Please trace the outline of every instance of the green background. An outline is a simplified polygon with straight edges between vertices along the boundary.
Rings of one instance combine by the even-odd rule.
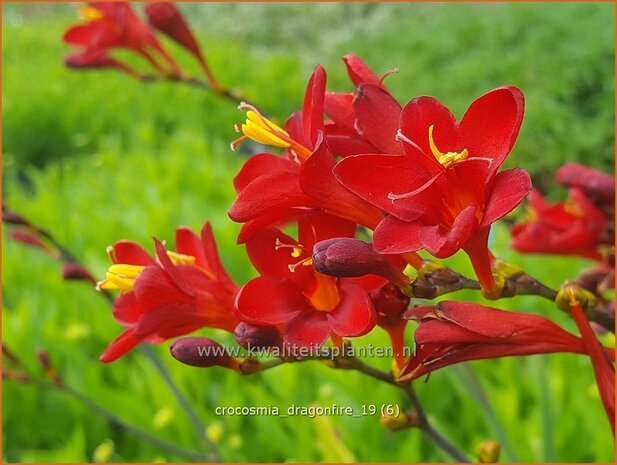
[[[305,84],[316,62],[323,64],[329,72],[329,90],[351,91],[340,56],[352,52],[362,56],[379,74],[395,67],[401,72],[388,78],[388,86],[402,103],[417,95],[434,95],[460,116],[475,97],[505,83],[521,87],[526,97],[526,116],[521,134],[507,165],[527,168],[538,186],[556,199],[564,194],[554,186],[553,171],[565,161],[579,161],[613,173],[614,133],[614,5],[606,3],[502,4],[182,4],[219,81],[239,89],[279,122],[300,106]],[[108,264],[104,247],[123,237],[150,246],[152,235],[172,242],[175,227],[182,224],[199,229],[206,218],[212,222],[225,264],[239,284],[254,275],[241,246],[234,245],[238,228],[225,213],[234,198],[231,180],[247,156],[228,149],[236,135],[232,126],[244,118],[234,105],[200,89],[176,83],[141,83],[114,71],[77,72],[63,68],[62,59],[69,49],[61,43],[62,32],[77,21],[74,7],[66,5],[4,3],[3,8],[3,192],[5,204],[53,232],[101,278]],[[57,263],[39,252],[9,240],[3,228],[3,340],[37,373],[36,349],[45,348],[69,385],[150,433],[189,448],[201,449],[203,433],[213,439],[226,461],[446,461],[450,459],[414,430],[392,433],[381,427],[377,418],[328,418],[216,417],[215,406],[344,405],[358,409],[363,404],[407,404],[400,392],[352,372],[336,371],[315,363],[287,366],[246,378],[219,368],[200,370],[180,365],[167,355],[166,343],[155,348],[209,430],[195,434],[185,414],[147,360],[136,351],[111,365],[98,364],[97,357],[121,328],[114,322],[106,302],[84,283],[62,282]],[[438,372],[417,388],[434,424],[471,455],[481,441],[507,436],[503,461],[614,462],[613,443],[587,358],[570,354],[483,361]],[[181,461],[186,459],[149,444],[116,427],[61,392],[10,382],[3,382],[3,461]],[[520,256],[508,250],[507,228],[496,227],[492,245],[497,254],[522,265],[554,288],[590,264],[580,259]],[[547,315],[573,332],[575,325],[546,302],[528,296],[497,302],[496,306]],[[165,41],[186,70],[198,74],[198,67],[184,51]],[[463,256],[455,256],[449,262],[455,269],[472,274]],[[360,343],[385,343],[384,333],[378,328]],[[478,382],[494,414],[487,416],[478,400]],[[201,333],[232,343],[228,335],[206,330]],[[477,293],[458,293],[456,299],[478,300]],[[387,370],[389,360],[369,360]],[[125,51],[117,55],[142,66]]]

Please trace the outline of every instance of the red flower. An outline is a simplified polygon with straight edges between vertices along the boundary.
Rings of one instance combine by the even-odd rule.
[[[290,350],[306,347],[318,348],[331,336],[336,344],[342,337],[354,337],[366,334],[375,326],[377,317],[366,289],[374,288],[382,285],[385,279],[347,278],[340,279],[318,273],[310,266],[312,246],[317,242],[332,237],[352,237],[355,231],[355,224],[322,214],[314,214],[300,217],[298,225],[298,242],[277,229],[264,229],[247,242],[247,251],[252,262],[261,275],[247,283],[240,291],[236,305],[242,321],[259,325],[280,325],[283,340]]]
[[[143,57],[161,74],[179,76],[181,72],[177,64],[161,45],[148,25],[140,20],[128,3],[100,2],[94,2],[81,8],[80,13],[86,23],[72,27],[64,34],[64,41],[69,44],[83,47],[85,53],[95,53],[119,47],[129,48]],[[171,71],[167,72],[159,63],[154,52],[170,66]]]
[[[208,79],[208,81],[213,90],[218,90],[221,88],[211,71],[203,55],[195,37],[182,14],[173,3],[165,2],[155,2],[146,4],[145,10],[151,25],[175,41],[187,50],[197,59]]]
[[[98,284],[101,289],[119,289],[123,292],[115,301],[113,310],[114,318],[128,328],[107,347],[100,360],[104,362],[110,362],[116,360],[142,341],[156,342],[190,333],[204,327],[217,328],[233,332],[238,322],[233,307],[238,288],[225,271],[220,261],[210,225],[206,222],[199,238],[190,229],[182,227],[176,230],[176,252],[166,251],[162,243],[155,240],[157,261],[137,244],[129,241],[118,241],[109,251],[114,264],[110,268],[105,279]]]
[[[383,216],[380,211],[344,188],[333,176],[332,169],[335,164],[335,158],[323,136],[324,127],[323,115],[326,74],[322,66],[317,66],[308,84],[302,111],[294,113],[285,124],[285,129],[280,128],[260,114],[256,109],[248,105],[240,106],[248,110],[246,123],[240,126],[244,135],[232,144],[233,148],[243,140],[250,138],[261,143],[284,148],[286,153],[281,157],[268,153],[258,154],[249,159],[233,181],[239,196],[228,213],[232,220],[245,224],[238,240],[243,243],[253,233],[270,225],[293,219],[309,210],[326,212],[371,228],[375,227]]]
[[[524,96],[515,87],[502,87],[485,94],[473,102],[459,123],[445,106],[433,98],[421,97],[411,100],[401,112],[399,138],[403,143],[404,155],[380,154],[368,154],[348,157],[339,162],[334,171],[338,179],[353,192],[390,214],[375,229],[374,245],[377,252],[393,254],[425,249],[438,258],[449,257],[462,248],[469,256],[484,290],[494,287],[494,281],[491,270],[491,257],[487,247],[490,225],[514,209],[528,193],[531,188],[530,178],[524,170],[512,169],[497,173],[499,167],[510,151],[516,139],[523,118]]]
[[[559,168],[556,174],[556,177],[559,183],[567,187],[575,187],[580,189],[592,200],[597,203],[602,204],[607,203],[613,206],[615,197],[615,182],[613,177],[607,174],[583,165],[575,163],[568,163]]]
[[[439,303],[434,307],[416,307],[408,310],[404,317],[409,319],[419,321],[420,325],[415,333],[416,353],[402,371],[400,380],[411,380],[443,367],[466,361],[509,356],[562,352],[585,354],[589,353],[586,343],[582,339],[567,332],[547,319],[536,315],[498,310],[473,303],[444,301]],[[610,350],[606,349],[606,354],[610,356]]]
[[[602,260],[602,255],[598,249],[607,223],[604,214],[594,206],[582,191],[576,188],[571,188],[569,200],[549,205],[538,191],[533,190],[529,198],[528,210],[531,218],[526,222],[514,225],[511,231],[513,237],[512,247],[520,252],[577,255],[596,260]]]
[[[139,72],[118,60],[108,56],[108,51],[105,49],[86,49],[86,51],[73,53],[66,56],[64,62],[66,66],[70,68],[87,69],[96,69],[105,68],[118,69],[131,75],[137,78],[141,78],[142,76]]]
[[[398,153],[403,151],[396,137],[399,126],[401,107],[382,82],[392,71],[380,78],[358,57],[350,54],[343,57],[350,79],[356,87],[355,93],[344,93],[326,92],[324,107],[326,114],[332,119],[325,122],[326,139],[335,154],[345,156],[366,153]]]

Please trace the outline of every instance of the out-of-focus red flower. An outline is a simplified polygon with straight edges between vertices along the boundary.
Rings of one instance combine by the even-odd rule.
[[[183,227],[176,229],[176,252],[166,251],[162,243],[155,240],[156,259],[152,257],[139,245],[130,241],[120,241],[108,250],[114,264],[109,268],[106,279],[98,283],[101,289],[119,289],[123,292],[115,301],[113,310],[114,318],[128,328],[107,347],[100,359],[103,363],[116,360],[142,341],[155,342],[187,334],[204,327],[219,328],[232,333],[239,322],[234,313],[234,303],[238,288],[225,271],[220,260],[210,225],[206,222],[199,237],[188,228]]]
[[[575,163],[567,163],[558,169],[556,176],[557,181],[561,184],[567,187],[581,189],[589,198],[595,202],[607,203],[614,204],[615,194],[615,182],[613,177],[607,174],[586,166]]]
[[[158,71],[163,75],[180,76],[181,72],[178,65],[162,46],[148,25],[139,18],[128,3],[122,2],[92,2],[80,9],[80,14],[85,23],[70,28],[64,35],[64,41],[71,45],[83,47],[84,51],[94,53],[120,47],[131,49],[143,57]],[[162,58],[170,68],[169,72],[160,64],[157,58]],[[83,57],[80,61],[74,57],[70,60],[73,66],[84,62]]]
[[[318,273],[311,266],[311,251],[316,242],[332,237],[351,237],[355,231],[355,224],[325,214],[312,214],[298,218],[298,241],[275,229],[265,229],[254,235],[247,243],[247,251],[252,262],[261,275],[247,283],[240,291],[236,304],[241,319],[246,322],[259,325],[281,325],[283,341],[291,351],[304,347],[317,348],[332,336],[334,344],[340,342],[340,337],[353,337],[365,335],[375,326],[377,317],[367,291],[383,284],[385,279],[349,278],[337,278]]]
[[[391,72],[386,73],[381,79],[358,57],[350,54],[343,57],[350,79],[356,87],[354,93],[346,93],[326,92],[324,107],[325,112],[331,119],[325,122],[326,140],[335,154],[345,156],[366,153],[397,153],[402,152],[402,147],[396,137],[399,126],[401,107],[388,91],[383,81]]]
[[[86,49],[85,51],[72,53],[66,56],[64,62],[66,66],[70,68],[87,69],[99,69],[103,68],[118,69],[131,75],[137,78],[141,78],[142,76],[139,72],[118,60],[108,56],[108,51],[105,49]]]
[[[436,257],[445,258],[462,249],[468,254],[483,288],[488,290],[495,285],[491,269],[491,256],[487,247],[490,225],[514,209],[531,190],[530,176],[522,169],[512,169],[496,173],[513,147],[523,119],[524,101],[522,93],[514,87],[502,87],[493,90],[475,100],[458,123],[450,111],[433,97],[420,97],[412,100],[401,110],[399,138],[402,144],[405,154],[368,154],[345,157],[334,169],[336,177],[353,192],[390,214],[375,229],[374,244],[376,250],[383,253],[401,253],[425,249]]]
[[[400,380],[412,380],[443,367],[466,361],[510,356],[562,352],[585,354],[590,353],[583,340],[565,331],[549,320],[537,315],[499,310],[473,303],[443,301],[432,307],[416,307],[408,310],[404,317],[421,323],[415,333],[416,352],[401,373]],[[610,350],[605,349],[606,356],[610,356]]]
[[[284,129],[277,126],[263,116],[254,108],[246,105],[241,107],[248,109],[246,123],[239,128],[245,134],[232,145],[249,138],[261,143],[286,149],[283,156],[266,153],[257,154],[247,161],[233,182],[239,196],[229,211],[230,219],[244,224],[239,240],[243,242],[253,233],[264,227],[294,218],[308,210],[321,211],[373,228],[377,225],[383,215],[380,211],[344,188],[333,176],[332,169],[335,164],[335,158],[323,136],[324,126],[323,115],[326,74],[322,66],[317,66],[308,83],[302,111],[294,113],[287,121]]]
[[[512,247],[520,252],[577,255],[596,260],[602,260],[602,255],[599,251],[600,240],[606,228],[606,219],[604,215],[587,197],[584,192],[576,188],[571,188],[568,201],[549,204],[538,191],[533,190],[529,198],[528,208],[530,219],[525,222],[514,225],[511,230],[512,238]]]
[[[208,79],[209,84],[215,91],[221,88],[211,71],[196,40],[194,35],[182,14],[174,4],[169,2],[155,2],[146,4],[145,9],[150,25],[168,36],[191,53],[197,59]]]

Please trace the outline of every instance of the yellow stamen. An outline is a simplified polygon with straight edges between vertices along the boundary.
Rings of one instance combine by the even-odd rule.
[[[452,152],[442,153],[437,147],[434,141],[433,137],[433,133],[434,125],[429,126],[429,143],[431,151],[440,164],[446,167],[457,161],[464,160],[468,157],[468,150],[464,149],[460,152]]]
[[[125,290],[129,290],[133,288],[134,282],[138,275],[142,272],[145,267],[137,265],[117,264],[113,264],[108,270],[106,274],[106,279],[97,283],[97,289],[102,290],[118,289]]]
[[[243,136],[230,144],[234,151],[238,144],[247,138],[259,143],[276,147],[287,148],[306,160],[313,152],[290,137],[288,133],[282,128],[263,116],[257,109],[250,105],[245,103],[241,103],[238,108],[242,110],[247,110],[247,118],[244,124],[236,126],[236,130],[241,131]]]
[[[305,249],[303,245],[301,244],[295,244],[297,245],[289,244],[285,244],[281,242],[278,238],[276,238],[275,245],[275,250],[278,250],[284,248],[290,248],[292,249],[291,256],[294,258],[298,258]]]
[[[78,14],[79,18],[84,21],[96,21],[101,19],[104,17],[104,13],[98,9],[88,5],[83,6],[79,7]]]
[[[288,269],[293,273],[298,266],[312,266],[313,262],[311,257],[308,257],[294,264],[290,264],[288,265]],[[292,255],[293,257],[293,252]]]
[[[171,260],[174,265],[183,264],[191,265],[195,265],[196,261],[196,258],[192,256],[178,253],[171,251],[167,251],[167,254]]]

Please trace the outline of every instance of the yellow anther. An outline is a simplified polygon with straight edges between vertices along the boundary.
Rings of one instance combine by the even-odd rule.
[[[293,258],[297,258],[301,255],[302,251],[302,249],[297,247],[294,247],[292,251],[291,255]]]
[[[259,143],[285,148],[289,147],[291,144],[282,139],[279,135],[286,137],[288,137],[288,133],[284,130],[266,118],[251,110],[247,111],[247,119],[245,124],[241,125],[242,132],[249,138]]]
[[[197,259],[193,256],[182,254],[175,252],[171,251],[167,251],[167,254],[171,260],[174,265],[184,264],[191,265],[195,265]]]
[[[108,270],[106,274],[106,279],[97,283],[97,289],[102,290],[109,290],[114,289],[129,290],[133,288],[134,282],[138,275],[142,272],[145,267],[144,266],[121,264],[113,264]]]
[[[311,257],[302,260],[294,264],[289,264],[288,267],[289,271],[293,273],[297,267],[302,266],[312,266],[313,262]]]
[[[433,133],[434,125],[429,126],[429,143],[431,151],[440,164],[446,167],[457,161],[464,160],[469,157],[468,150],[464,149],[460,152],[452,152],[442,153],[437,147],[434,141],[433,137]]]
[[[88,5],[84,5],[79,8],[78,13],[79,18],[85,21],[96,21],[101,19],[104,17],[104,13],[98,9]]]

